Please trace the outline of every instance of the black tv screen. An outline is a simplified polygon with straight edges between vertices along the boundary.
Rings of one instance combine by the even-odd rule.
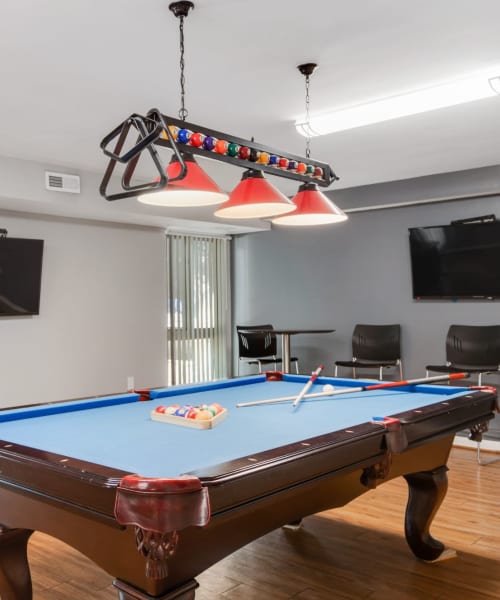
[[[450,298],[487,299],[500,298],[500,221],[494,222],[458,224],[409,229],[413,292],[414,299],[439,298]]]
[[[0,237],[0,316],[25,315],[32,315],[39,314],[43,249],[44,240]]]

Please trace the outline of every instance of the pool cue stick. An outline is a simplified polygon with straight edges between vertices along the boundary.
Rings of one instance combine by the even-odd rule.
[[[340,390],[335,390],[327,392],[319,392],[304,395],[302,399],[306,399],[332,396],[395,387],[400,387],[408,385],[415,385],[455,379],[464,379],[469,377],[469,373],[463,372],[417,379],[383,383],[353,388],[349,388]],[[296,396],[283,397],[265,400],[260,400],[247,402],[237,403],[235,407],[244,407],[276,403],[287,402],[295,400]]]
[[[302,390],[299,394],[295,399],[292,405],[293,408],[296,408],[300,402],[304,397],[314,383],[316,379],[320,374],[324,367],[323,365],[320,365],[312,374],[310,378]]]

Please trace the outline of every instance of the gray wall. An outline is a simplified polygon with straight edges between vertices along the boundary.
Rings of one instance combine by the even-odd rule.
[[[324,228],[309,229],[277,228],[270,232],[237,237],[234,243],[233,285],[234,293],[234,324],[273,323],[275,327],[299,327],[336,328],[336,333],[313,336],[299,335],[292,338],[292,353],[300,357],[301,371],[309,372],[321,363],[325,364],[325,373],[333,375],[333,361],[350,357],[351,334],[355,323],[400,323],[402,327],[405,377],[424,376],[426,364],[443,362],[445,358],[445,335],[450,324],[500,324],[500,301],[416,301],[412,299],[408,227],[448,224],[452,220],[494,213],[500,218],[500,167],[489,168],[339,191],[333,195],[343,209],[361,208],[359,212],[350,212],[346,223]],[[364,211],[365,207],[392,203],[421,202],[471,194],[486,194],[492,191],[499,194],[482,198],[431,203],[381,210]],[[491,382],[498,384],[498,378],[491,376]]]
[[[166,381],[165,250],[165,233],[162,229],[104,223],[0,211],[0,227],[7,229],[10,237],[31,237],[45,240],[40,311],[39,316],[0,318],[0,407],[125,391],[128,377],[133,375],[136,386],[164,385]]]

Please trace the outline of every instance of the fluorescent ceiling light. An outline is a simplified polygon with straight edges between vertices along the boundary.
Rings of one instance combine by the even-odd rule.
[[[370,103],[316,115],[310,115],[308,123],[303,120],[297,120],[296,125],[297,131],[307,137],[313,137],[364,126],[371,124],[469,102],[500,94],[500,75],[490,76],[482,74],[406,94],[386,98]]]

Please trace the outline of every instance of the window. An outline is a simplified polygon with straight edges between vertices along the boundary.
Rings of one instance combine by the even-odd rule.
[[[230,239],[226,238],[175,234],[167,234],[167,265],[168,269],[167,286],[168,368],[168,384],[171,385],[212,380],[228,376],[231,314],[230,309]]]

